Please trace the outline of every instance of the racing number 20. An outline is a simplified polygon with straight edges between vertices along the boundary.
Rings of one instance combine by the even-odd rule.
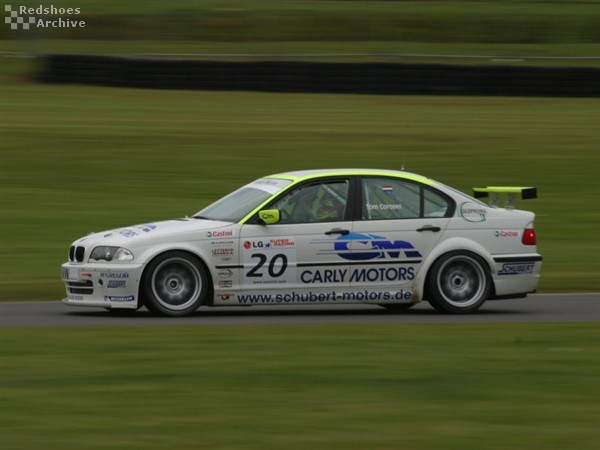
[[[267,268],[268,275],[272,278],[276,278],[282,276],[287,268],[288,262],[286,255],[282,254],[275,254],[268,263]],[[267,256],[263,254],[252,254],[250,258],[254,259],[258,258],[258,262],[247,274],[248,277],[263,277],[263,274],[261,270],[268,260]],[[280,267],[277,266],[278,261],[280,261]]]

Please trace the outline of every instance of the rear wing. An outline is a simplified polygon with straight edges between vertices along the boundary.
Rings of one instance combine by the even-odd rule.
[[[476,198],[483,198],[490,197],[490,207],[498,207],[501,196],[506,196],[505,208],[511,209],[514,208],[515,201],[518,195],[520,194],[521,199],[533,199],[537,198],[537,189],[534,187],[518,187],[496,186],[489,186],[491,187],[479,188],[473,188],[474,196]]]

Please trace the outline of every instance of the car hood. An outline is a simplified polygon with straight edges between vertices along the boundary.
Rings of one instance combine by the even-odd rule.
[[[232,223],[217,221],[190,218],[180,219],[142,224],[96,233],[92,233],[74,242],[74,245],[82,245],[87,247],[100,245],[113,246],[133,246],[137,244],[142,244],[150,240],[166,240],[171,236],[175,235],[179,236],[188,235],[192,236],[196,239],[201,238],[224,237],[233,237],[235,233],[231,229]]]

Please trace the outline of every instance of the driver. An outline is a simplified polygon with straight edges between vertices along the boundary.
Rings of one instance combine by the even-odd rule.
[[[315,217],[316,217],[318,221],[328,221],[343,220],[344,216],[344,205],[334,199],[330,196],[321,199],[315,213]]]

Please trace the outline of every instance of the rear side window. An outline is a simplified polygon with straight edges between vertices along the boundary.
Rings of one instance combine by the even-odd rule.
[[[423,217],[428,218],[443,217],[447,216],[450,211],[450,201],[444,196],[436,192],[426,188],[424,188],[423,191],[424,195],[423,208]]]
[[[364,178],[362,184],[362,220],[391,220],[444,217],[449,213],[451,205],[449,199],[437,192],[417,183],[399,179],[372,177],[374,178]]]

